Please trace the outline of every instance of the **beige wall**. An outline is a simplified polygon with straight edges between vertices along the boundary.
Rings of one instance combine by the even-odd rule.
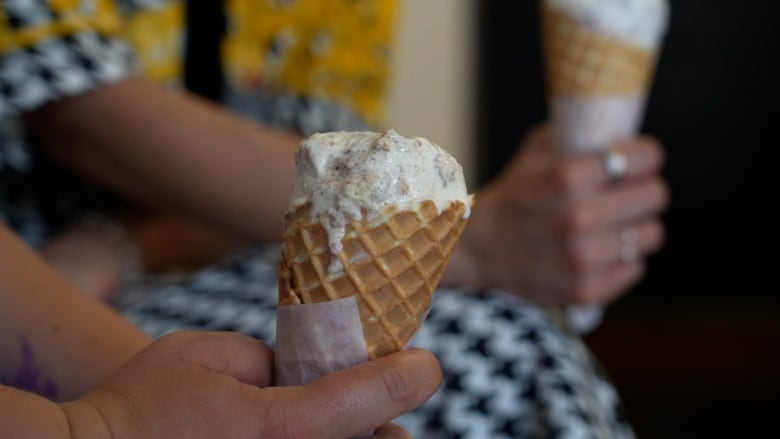
[[[473,89],[474,76],[475,0],[405,0],[402,4],[402,12],[399,24],[395,68],[387,111],[387,124],[403,135],[426,137],[450,151],[463,165],[467,180],[472,188],[476,177],[473,156],[473,143],[475,124]]]

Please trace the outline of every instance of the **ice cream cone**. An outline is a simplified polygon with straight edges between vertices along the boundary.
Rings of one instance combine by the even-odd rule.
[[[467,221],[464,216],[467,206],[457,200],[439,214],[434,202],[424,200],[416,210],[390,211],[382,218],[372,221],[353,222],[347,226],[338,257],[337,270],[332,270],[331,252],[326,228],[310,215],[310,206],[305,203],[287,217],[282,241],[279,277],[279,306],[327,302],[352,296],[356,297],[369,360],[374,359],[403,349],[420,327],[430,307],[433,293],[442,275],[457,241]]]
[[[541,1],[541,25],[545,72],[550,118],[557,145],[565,154],[600,151],[609,147],[617,141],[632,136],[637,132],[643,116],[646,98],[656,66],[657,47],[606,32],[581,17],[574,16],[569,11],[556,7],[553,1]]]
[[[542,47],[544,55],[549,117],[556,146],[561,153],[568,155],[583,153],[603,152],[614,146],[615,142],[636,135],[643,116],[646,98],[654,74],[658,49],[668,21],[668,0],[540,0]],[[569,307],[565,312],[567,323],[577,331],[587,332],[597,325],[602,315],[601,307]]]

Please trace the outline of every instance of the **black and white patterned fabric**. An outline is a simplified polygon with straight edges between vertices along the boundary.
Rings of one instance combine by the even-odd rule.
[[[56,38],[43,38],[30,45],[10,47],[0,57],[0,119],[11,117],[33,109],[62,97],[75,95],[92,89],[101,84],[108,84],[124,78],[134,72],[134,63],[130,48],[121,40],[110,37],[89,28]],[[7,26],[16,29],[17,35],[33,25],[53,21],[52,12],[40,2],[9,0],[6,4]]]
[[[47,39],[31,47],[13,50],[0,57],[0,80],[3,86],[0,90],[3,96],[0,100],[0,117],[5,117],[35,108],[45,103],[61,97],[74,95],[94,88],[96,84],[110,83],[127,76],[131,68],[130,52],[126,45],[91,31],[86,31],[59,39]]]
[[[286,93],[282,93],[260,89],[239,91],[228,86],[224,104],[232,110],[247,117],[278,129],[289,130],[298,132],[302,135],[307,136],[315,133],[339,130],[352,131],[370,130],[372,127],[362,118],[348,107],[327,99],[319,99]]]
[[[396,420],[419,438],[501,439],[506,438],[633,438],[633,432],[624,418],[618,396],[580,339],[557,325],[556,320],[545,310],[501,293],[442,288],[435,294],[431,313],[412,344],[431,350],[440,360],[444,373],[444,384],[435,396],[423,407]],[[242,252],[218,265],[191,275],[162,277],[126,287],[116,305],[121,312],[154,337],[181,329],[226,330],[243,332],[274,345],[277,289],[278,246],[267,246]]]

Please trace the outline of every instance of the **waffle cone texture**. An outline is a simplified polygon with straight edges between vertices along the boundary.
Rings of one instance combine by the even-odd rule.
[[[543,48],[546,65],[547,92],[550,97],[579,97],[629,95],[645,92],[651,82],[655,66],[655,54],[650,50],[598,32],[572,18],[568,14],[546,5],[541,8]]]
[[[374,359],[403,349],[420,327],[430,307],[433,293],[443,274],[450,257],[467,221],[463,216],[466,206],[460,202],[455,202],[440,214],[432,201],[423,201],[417,211],[388,212],[381,221],[352,223],[347,228],[338,257],[344,269],[332,274],[327,273],[331,258],[326,229],[310,215],[309,205],[303,205],[287,216],[282,242],[279,276],[279,305],[309,304],[356,297],[369,359]]]

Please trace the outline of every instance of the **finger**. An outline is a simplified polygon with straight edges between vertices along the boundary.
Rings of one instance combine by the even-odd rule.
[[[160,339],[160,343],[175,352],[179,358],[199,364],[214,371],[231,376],[243,383],[263,387],[269,386],[272,380],[273,366],[273,351],[264,343],[256,339],[242,334],[231,332],[207,332],[181,331],[166,336]]]
[[[572,290],[571,298],[575,304],[583,305],[592,304],[604,304],[613,300],[623,294],[640,280],[644,274],[645,270],[644,264],[641,260],[631,262],[614,264],[607,268],[599,272],[586,277],[580,284],[575,286]]]
[[[664,228],[660,221],[654,220],[652,221],[647,221],[637,226],[628,226],[624,227],[618,231],[613,231],[609,233],[613,251],[612,256],[612,262],[618,261],[625,262],[632,262],[643,256],[653,253],[661,247],[664,240],[665,234]],[[610,256],[604,255],[605,259]]]
[[[301,437],[345,438],[370,431],[404,413],[422,405],[439,387],[441,380],[441,371],[438,362],[433,355],[426,351],[415,349],[390,355],[327,376],[309,385],[274,388],[273,401],[269,402],[270,415],[265,417],[272,431],[296,431],[290,436]]]
[[[558,161],[557,165],[550,169],[550,181],[553,188],[560,196],[575,200],[592,194],[616,183],[613,177],[607,171],[604,154],[594,153]],[[664,153],[662,148],[656,140],[650,137],[642,137],[621,143],[609,150],[625,161],[625,168],[619,181],[627,182],[645,179],[660,172],[664,162]]]
[[[656,252],[663,244],[665,237],[665,231],[662,223],[656,219],[645,220],[638,224],[619,228],[612,228],[572,241],[571,245],[567,247],[563,256],[565,266],[571,275],[584,275],[620,261],[629,262],[646,255]]]
[[[660,172],[664,162],[665,158],[664,152],[659,142],[654,138],[647,136],[646,136],[622,142],[612,147],[610,151],[615,152],[625,160],[625,170],[620,179],[624,180],[641,179]],[[614,183],[614,177],[609,173],[604,158],[604,154],[600,157],[591,157],[591,160],[597,159],[599,163],[591,164],[591,169],[598,169],[596,174],[602,186],[610,185]]]
[[[379,439],[412,439],[413,437],[410,433],[401,427],[397,425],[392,423],[388,423],[379,428],[376,432],[373,437]]]
[[[644,218],[655,216],[661,212],[667,207],[669,200],[669,191],[665,182],[659,178],[653,178],[637,184],[627,185],[615,190],[607,192],[600,196],[566,206],[560,217],[560,226],[564,235],[575,236],[601,229],[608,229],[621,224],[628,224],[637,222]]]

